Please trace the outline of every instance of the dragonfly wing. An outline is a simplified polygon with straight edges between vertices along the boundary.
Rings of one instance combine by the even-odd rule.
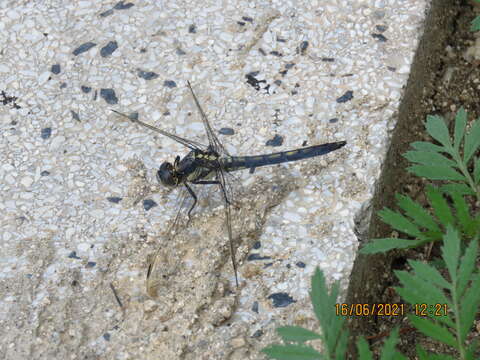
[[[144,122],[138,119],[138,113],[134,113],[127,115],[112,109],[112,111],[128,119],[133,122],[138,124],[144,127],[159,133],[174,140],[192,150],[198,149],[199,150],[204,150],[208,147],[200,143],[191,140],[185,139],[176,135],[172,134],[154,126]]]
[[[230,184],[228,184],[226,178],[226,174],[223,170],[219,169],[217,172],[217,178],[220,184],[219,185],[221,189],[224,204],[225,220],[225,224],[228,236],[230,254],[235,277],[236,285],[238,288],[238,278],[237,265],[235,256],[236,248],[235,244],[232,230],[232,226],[231,207],[233,199],[228,196],[231,192]]]
[[[174,261],[164,254],[164,249],[161,244],[149,261],[146,279],[146,286],[147,294],[152,297],[157,297],[158,290],[164,285],[163,277],[164,278],[176,272],[176,266]],[[168,242],[173,242],[176,236],[188,222],[187,213],[192,203],[192,199],[186,188],[181,188],[177,197],[176,204],[175,218],[166,231],[166,237]]]
[[[206,131],[210,146],[219,154],[223,153],[224,154],[229,155],[225,148],[216,136],[210,124],[206,115],[201,107],[199,102],[191,86],[190,82],[186,81],[191,92],[192,96],[199,111]]]

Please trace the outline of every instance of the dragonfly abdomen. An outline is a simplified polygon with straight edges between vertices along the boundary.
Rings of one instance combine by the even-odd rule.
[[[224,169],[227,171],[235,171],[249,168],[252,169],[258,167],[305,159],[326,154],[330,152],[338,149],[344,146],[347,143],[344,141],[339,142],[329,143],[302,148],[294,150],[269,154],[253,156],[239,156],[227,157],[220,159]]]

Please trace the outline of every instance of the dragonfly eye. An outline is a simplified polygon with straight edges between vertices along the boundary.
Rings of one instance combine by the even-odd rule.
[[[165,163],[162,163],[158,171],[157,172],[157,180],[161,183],[166,186],[176,186],[177,182],[175,181],[174,170],[172,164],[168,162],[163,162]]]

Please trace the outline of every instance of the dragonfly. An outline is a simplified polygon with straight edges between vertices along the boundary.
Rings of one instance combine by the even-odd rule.
[[[305,147],[287,151],[251,156],[234,156],[230,155],[215,134],[212,127],[195,94],[189,81],[186,82],[200,115],[208,140],[208,145],[186,139],[139,120],[137,114],[127,115],[112,109],[112,111],[141,126],[174,140],[190,150],[183,158],[177,155],[172,163],[166,161],[161,164],[156,174],[157,180],[164,186],[171,188],[183,187],[194,202],[187,211],[188,224],[198,199],[197,195],[193,189],[193,185],[215,185],[221,194],[225,219],[225,224],[229,245],[229,251],[237,288],[239,288],[237,262],[235,256],[235,247],[232,229],[231,207],[235,199],[230,198],[233,193],[231,181],[227,175],[234,171],[249,169],[251,174],[259,167],[306,159],[326,154],[341,148],[346,145],[346,141],[340,141]],[[154,256],[148,267],[146,281],[148,294],[155,286],[155,281],[152,277],[153,269],[157,266],[161,266],[158,256]],[[180,223],[179,219],[185,211],[181,205],[173,224],[174,228]],[[172,233],[177,231],[173,228]]]

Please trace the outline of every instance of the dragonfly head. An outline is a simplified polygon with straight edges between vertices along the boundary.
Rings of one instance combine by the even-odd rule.
[[[163,162],[157,172],[157,180],[165,186],[170,187],[176,186],[178,184],[177,179],[174,168],[171,163],[167,162]]]

